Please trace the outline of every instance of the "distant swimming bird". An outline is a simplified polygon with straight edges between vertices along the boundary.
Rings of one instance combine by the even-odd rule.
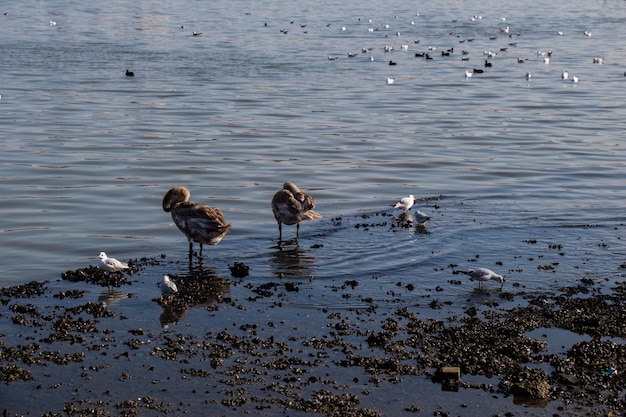
[[[575,75],[573,75],[572,78],[572,82],[574,83],[578,83],[579,81],[579,77]]]
[[[550,57],[544,57],[544,62],[545,64],[549,64],[550,62]]]
[[[217,245],[222,239],[231,229],[231,225],[226,222],[220,209],[189,201],[190,193],[186,187],[182,186],[176,186],[168,191],[164,197],[162,204],[164,212],[171,212],[171,216],[174,222],[181,232],[183,232],[189,241],[189,255],[191,258],[193,251],[193,242],[200,243],[200,256],[202,253],[203,244]]]
[[[390,65],[392,66],[397,65],[396,62],[390,60],[389,62],[389,66]]]
[[[387,84],[394,84],[395,80],[395,78],[389,77],[387,77]]]
[[[584,36],[589,37],[591,37],[591,32],[589,31],[585,31],[583,32]]]
[[[567,80],[569,77],[569,72],[566,70],[564,70],[561,75],[561,77],[563,80]]]
[[[486,59],[485,62],[484,66],[487,67],[492,67],[492,63],[487,61]]]
[[[483,71],[485,70],[479,69],[474,68],[473,71],[473,73],[477,74],[481,74],[485,72]]]
[[[134,72],[130,71],[127,68],[125,75],[128,77],[134,77]]]
[[[199,36],[203,34],[200,32],[198,32],[194,31],[192,35],[195,37],[195,36]]]
[[[527,62],[528,58],[521,58],[521,57],[517,59],[518,64],[519,63],[523,63]]]
[[[529,72],[528,71],[525,75],[525,77],[528,81],[529,80],[532,78],[532,74]]]
[[[176,284],[169,279],[171,278],[167,275],[165,275],[164,274],[162,283],[160,285],[160,289],[162,293],[163,296],[169,296],[177,293],[178,291]]]
[[[339,58],[338,56],[328,56],[328,60],[335,60]]]
[[[565,35],[564,34],[564,32],[562,31],[558,31],[555,33],[559,36]]]
[[[500,275],[489,269],[485,268],[473,268],[475,269],[470,269],[466,272],[461,272],[469,276],[471,281],[479,281],[479,289],[483,289],[483,283],[491,280],[495,280],[500,282],[502,288],[504,283],[504,279],[502,275]]]
[[[99,261],[98,262],[98,267],[109,273],[115,272],[119,272],[129,268],[128,264],[117,260],[117,259],[108,257],[105,252],[101,252],[98,257]]]
[[[467,78],[471,78],[473,74],[474,73],[468,70],[466,70],[465,73],[465,77]]]
[[[400,199],[393,207],[397,209],[402,209],[406,213],[408,213],[408,210],[413,206],[415,202],[415,198],[414,195],[410,195]]]
[[[604,62],[604,58],[593,58],[593,63],[596,64],[603,64]]]
[[[279,228],[279,240],[282,240],[282,224],[289,225],[296,225],[296,240],[299,236],[299,222],[306,220],[316,220],[322,217],[319,213],[312,210],[315,208],[315,200],[313,196],[303,192],[292,182],[285,182],[282,189],[275,193],[271,202],[271,207]]]

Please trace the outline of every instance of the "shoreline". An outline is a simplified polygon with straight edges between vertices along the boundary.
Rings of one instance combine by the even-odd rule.
[[[243,277],[226,279],[212,272],[200,271],[197,276],[177,277],[181,295],[167,305],[157,297],[144,301],[128,290],[144,284],[141,278],[168,263],[164,258],[130,261],[133,271],[127,281],[94,299],[98,270],[87,268],[63,273],[64,278],[83,276],[92,283],[70,281],[31,283],[0,290],[0,327],[2,334],[0,365],[3,392],[46,399],[37,405],[3,399],[5,415],[143,415],[205,412],[222,414],[379,416],[390,411],[408,414],[434,410],[443,415],[472,415],[472,406],[484,411],[542,413],[549,410],[558,415],[605,415],[626,410],[622,395],[626,365],[626,348],[613,339],[626,337],[626,282],[614,284],[583,278],[579,283],[556,291],[530,294],[517,286],[500,291],[486,290],[483,303],[448,315],[436,300],[414,307],[395,305],[408,285],[386,300],[361,299],[364,308],[293,307],[287,298],[305,296],[303,284],[283,279],[254,286]],[[439,391],[449,403],[437,404],[439,398],[406,397],[398,394],[411,387]],[[343,285],[328,287],[348,299],[358,292],[358,281],[346,280]],[[459,367],[460,381],[441,381],[437,370],[443,367]],[[160,311],[160,327],[145,321],[142,315],[150,310],[150,315]],[[560,330],[569,332],[579,341],[565,347]],[[508,309],[499,305],[513,301],[517,306]],[[118,300],[103,301],[102,295],[107,293]],[[12,329],[14,338],[5,334]]]

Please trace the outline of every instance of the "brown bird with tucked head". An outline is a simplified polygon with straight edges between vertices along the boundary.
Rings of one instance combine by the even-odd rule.
[[[315,198],[303,192],[292,182],[287,182],[283,184],[283,189],[277,192],[274,196],[271,203],[272,209],[279,228],[279,240],[282,240],[282,224],[291,225],[296,224],[297,228],[296,241],[299,235],[299,223],[304,220],[314,220],[319,219],[323,216],[313,210],[315,207]]]
[[[220,209],[189,201],[190,193],[186,187],[182,186],[176,186],[168,191],[163,200],[162,207],[165,212],[171,212],[171,217],[176,225],[185,235],[189,242],[189,257],[191,258],[193,251],[193,242],[200,243],[200,250],[199,254],[202,255],[202,250],[203,244],[217,245],[222,239],[231,229],[231,225],[227,224]]]

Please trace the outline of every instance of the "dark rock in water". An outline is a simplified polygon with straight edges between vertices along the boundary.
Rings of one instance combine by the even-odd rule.
[[[0,289],[0,296],[4,297],[27,298],[38,296],[44,294],[46,290],[46,282],[39,282],[31,281],[31,282],[21,285],[8,288],[4,288]]]
[[[549,396],[551,387],[547,381],[548,375],[542,369],[533,369],[523,366],[516,366],[514,370],[513,382],[509,390],[515,397],[538,399],[547,399]]]
[[[67,271],[61,274],[62,279],[74,282],[85,282],[105,287],[109,286],[112,287],[119,287],[122,285],[131,285],[131,282],[121,273],[109,273],[95,266],[90,266],[88,267]],[[128,269],[129,272],[132,276],[132,269]]]
[[[231,275],[235,278],[243,278],[249,275],[249,270],[250,270],[249,266],[248,266],[243,263],[239,262],[235,262],[231,267],[229,264],[229,268],[231,272]]]

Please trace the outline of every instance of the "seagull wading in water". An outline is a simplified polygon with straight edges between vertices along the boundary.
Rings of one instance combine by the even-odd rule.
[[[471,281],[479,281],[479,289],[483,289],[483,283],[491,280],[495,280],[500,282],[502,288],[504,283],[504,279],[502,275],[500,275],[489,269],[485,268],[475,268],[463,273],[469,275]]]
[[[274,195],[271,204],[272,209],[279,228],[279,240],[282,240],[282,224],[289,225],[296,225],[296,241],[299,236],[299,223],[304,220],[316,220],[322,217],[319,213],[312,210],[315,208],[315,200],[313,196],[303,192],[292,182],[285,182],[282,189]]]
[[[222,239],[231,229],[231,225],[226,222],[220,209],[189,201],[190,193],[186,187],[182,186],[176,186],[168,191],[163,200],[162,205],[164,212],[171,212],[172,219],[181,232],[185,234],[189,242],[189,258],[193,253],[193,242],[200,243],[200,250],[199,254],[202,255],[203,244],[217,245]]]
[[[129,265],[114,258],[109,258],[105,252],[101,252],[98,257],[99,261],[98,263],[98,267],[109,273],[115,272],[119,272],[129,268]]]
[[[409,209],[413,206],[415,202],[415,198],[414,195],[410,195],[406,197],[404,197],[397,202],[393,207],[397,209],[401,209],[404,210],[405,214],[408,214]]]

